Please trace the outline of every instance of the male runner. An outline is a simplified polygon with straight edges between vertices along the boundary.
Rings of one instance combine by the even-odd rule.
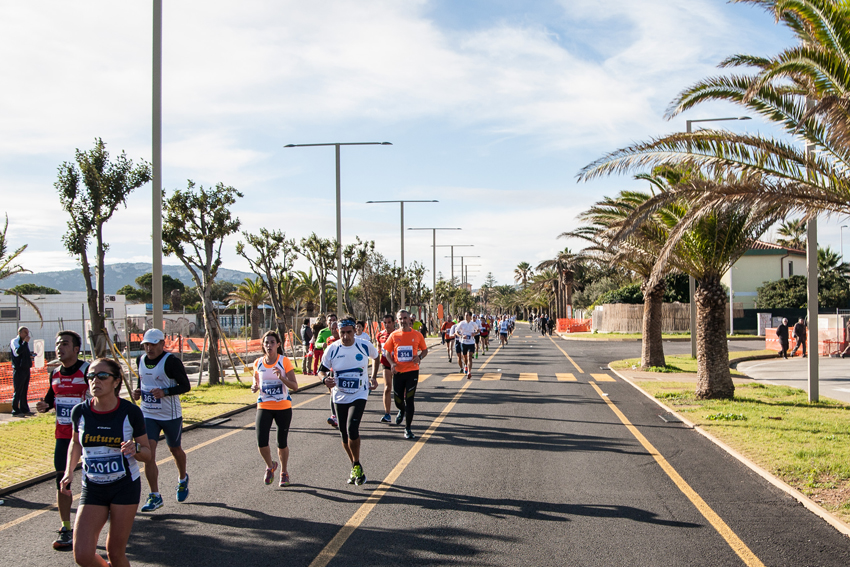
[[[449,332],[453,339],[455,350],[457,360],[460,371],[465,374],[466,373],[463,365],[464,359],[462,355],[463,352],[461,338],[458,336],[457,331],[458,322],[453,325]],[[459,314],[458,316],[457,321],[462,321],[463,319]]]
[[[475,346],[474,358],[476,359],[478,358],[480,342],[480,337],[481,321],[478,314],[473,314],[473,323],[479,328],[479,333],[474,336]]]
[[[448,361],[451,362],[452,360],[452,352],[454,345],[454,336],[452,332],[455,323],[451,319],[447,319],[441,327],[441,335],[444,339],[443,344],[445,344],[447,349]]]
[[[319,332],[316,338],[316,348],[321,348],[324,352],[328,347],[328,339],[334,337],[334,327],[336,327],[337,317],[333,312],[327,315],[327,326]],[[335,428],[338,428],[338,423],[334,408],[333,397],[331,396],[330,404],[331,414],[327,421],[328,424]],[[329,386],[329,394],[331,389]]]
[[[406,439],[416,439],[411,429],[415,408],[414,399],[418,383],[420,362],[427,356],[428,350],[425,340],[421,333],[412,328],[409,313],[405,310],[399,310],[397,318],[400,328],[391,334],[384,345],[384,350],[391,364],[393,376],[393,391],[396,406],[399,410],[395,422],[399,426],[404,419],[406,425],[404,434]]]
[[[164,504],[158,485],[158,468],[156,462],[156,450],[160,433],[164,434],[166,442],[178,468],[177,502],[184,502],[189,494],[186,454],[181,445],[182,433],[182,410],[179,395],[190,391],[191,387],[182,360],[164,351],[165,343],[165,335],[160,329],[150,329],[143,336],[142,345],[146,353],[138,358],[139,381],[138,386],[131,394],[135,400],[141,399],[141,406],[151,450],[151,458],[145,465],[144,471],[150,488],[150,495],[140,511],[150,512],[161,508]]]
[[[460,343],[460,357],[463,361],[463,373],[466,374],[467,379],[471,379],[473,354],[475,350],[475,338],[479,333],[478,325],[472,321],[472,311],[466,311],[465,320],[458,323],[455,329],[456,340]]]
[[[324,384],[331,389],[331,397],[335,406],[334,412],[339,418],[339,428],[343,447],[351,462],[352,467],[348,483],[362,485],[367,480],[360,461],[360,440],[359,429],[369,392],[377,388],[377,381],[373,378],[368,381],[368,369],[369,359],[378,359],[378,350],[370,343],[354,340],[354,319],[347,315],[339,324],[340,340],[335,342],[325,350],[319,373]]]
[[[507,320],[507,316],[503,314],[501,321],[499,322],[500,346],[505,346],[508,341],[509,323]]]
[[[489,316],[485,316],[482,320],[480,330],[480,335],[482,344],[484,351],[489,351],[489,336],[491,325],[489,320]]]
[[[383,368],[383,378],[385,386],[383,394],[383,406],[385,410],[385,415],[380,419],[381,423],[391,423],[391,418],[390,414],[392,399],[392,377],[391,364],[383,351],[383,347],[389,336],[395,329],[394,317],[390,314],[386,314],[383,319],[384,327],[377,335],[378,349],[381,354],[380,361],[376,361],[373,365],[372,380],[377,381],[378,368]]]
[[[76,405],[86,400],[89,389],[85,377],[89,364],[78,359],[81,346],[81,338],[76,332],[68,330],[58,332],[55,342],[56,356],[61,365],[52,371],[48,390],[44,398],[36,404],[37,412],[44,413],[55,407],[56,412],[54,462],[57,478],[57,505],[62,525],[58,538],[53,542],[53,548],[59,550],[71,550],[73,545],[73,531],[70,519],[72,496],[61,491],[60,482],[65,472],[68,449],[73,436],[73,429],[71,421],[71,409]]]

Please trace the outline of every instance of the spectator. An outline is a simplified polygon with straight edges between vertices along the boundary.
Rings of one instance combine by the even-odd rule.
[[[804,318],[800,317],[793,328],[792,335],[796,340],[794,348],[791,353],[792,358],[796,354],[797,350],[802,346],[802,357],[807,357],[806,349],[807,335],[807,329]]]
[[[31,375],[30,370],[33,364],[32,360],[34,356],[30,349],[29,343],[31,336],[27,327],[21,326],[18,330],[18,335],[10,342],[13,373],[13,387],[12,416],[26,416],[32,414],[27,403],[28,389]]]
[[[303,348],[302,365],[302,373],[305,375],[312,375],[312,344],[313,332],[310,326],[309,318],[304,318],[300,331]]]
[[[776,335],[780,343],[780,357],[787,359],[788,358],[789,342],[789,338],[788,319],[784,318],[781,324],[776,330]]]

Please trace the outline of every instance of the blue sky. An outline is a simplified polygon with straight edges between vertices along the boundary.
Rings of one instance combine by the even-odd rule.
[[[716,0],[547,1],[467,0],[378,0],[301,2],[284,0],[204,1],[166,1],[164,33],[164,186],[167,192],[185,187],[187,178],[206,186],[223,181],[246,194],[234,210],[247,230],[282,229],[291,237],[335,235],[333,148],[283,149],[284,144],[347,141],[390,141],[394,145],[342,149],[343,242],[369,238],[389,260],[399,260],[398,205],[366,205],[365,200],[438,199],[441,203],[406,206],[406,226],[463,227],[463,231],[438,233],[438,244],[472,244],[478,271],[469,278],[476,287],[490,270],[502,284],[512,280],[513,269],[520,261],[540,262],[571,243],[555,237],[576,227],[575,215],[601,197],[637,185],[629,178],[611,178],[578,185],[574,177],[582,166],[610,151],[649,137],[684,129],[685,119],[741,115],[739,108],[708,104],[668,123],[663,112],[676,93],[702,77],[717,73],[716,64],[731,53],[773,54],[791,41],[790,35],[758,8]],[[0,182],[12,245],[29,244],[21,263],[36,272],[75,266],[60,245],[65,221],[53,188],[57,166],[101,136],[114,154],[124,149],[131,158],[150,160],[150,2],[32,0],[0,5],[0,65],[5,87],[0,93]],[[108,262],[150,261],[150,185],[137,191],[107,226]],[[430,231],[406,233],[406,261],[418,260],[431,270]],[[838,226],[846,219],[835,219],[822,225],[820,243],[839,248]],[[248,269],[234,251],[236,236],[224,244],[225,266]],[[726,124],[737,131],[770,131],[757,119]],[[438,254],[437,272],[449,273],[449,261]]]

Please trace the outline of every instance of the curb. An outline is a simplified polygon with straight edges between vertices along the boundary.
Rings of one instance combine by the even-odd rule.
[[[602,334],[599,338],[593,337],[570,337],[568,333],[557,333],[563,340],[574,341],[586,341],[609,342],[641,342],[643,338],[628,338],[606,337]],[[674,337],[672,338],[662,338],[663,342],[690,342],[690,337]],[[758,340],[762,337],[736,337],[727,337],[727,341],[739,341]]]
[[[644,390],[633,381],[612,368],[609,363],[608,368],[615,374],[666,411],[674,415],[686,425],[703,436],[771,484],[784,492],[799,502],[810,511],[825,521],[838,531],[844,535],[850,537],[850,525],[849,525],[793,487],[770,473],[728,445],[664,404]]]
[[[6,495],[46,481],[53,480],[56,476],[56,472],[50,472],[24,480],[4,488],[0,488],[0,496]],[[249,404],[215,416],[202,421],[185,426],[182,431],[190,431],[204,426],[210,422],[232,416],[256,407],[256,404]],[[299,388],[296,393],[313,388],[321,384],[321,382],[314,382]],[[81,463],[76,467],[75,471],[81,469]],[[163,440],[164,436],[160,435],[159,440]]]

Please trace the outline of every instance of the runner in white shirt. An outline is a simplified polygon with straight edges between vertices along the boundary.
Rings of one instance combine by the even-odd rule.
[[[477,324],[472,321],[472,315],[471,311],[466,311],[465,320],[458,323],[455,328],[456,341],[460,345],[459,358],[463,360],[463,371],[466,375],[467,379],[471,379],[472,369],[472,361],[476,346],[475,338],[479,333],[479,328]]]
[[[369,392],[377,388],[377,379],[373,376],[370,380],[368,369],[369,359],[377,359],[379,354],[375,346],[368,342],[355,339],[355,323],[352,317],[346,316],[339,324],[340,341],[335,342],[326,348],[322,359],[319,375],[326,386],[331,388],[332,401],[338,421],[343,447],[351,462],[352,468],[348,483],[360,485],[365,483],[366,477],[360,462],[360,440],[359,429]],[[330,371],[334,372],[333,376],[329,375]]]
[[[457,329],[458,324],[454,324],[448,332],[446,336],[451,335],[454,339],[454,347],[455,349],[457,362],[461,371],[464,371],[462,352],[462,346],[460,338],[456,335]],[[462,319],[460,315],[459,314],[458,319],[460,322]]]

